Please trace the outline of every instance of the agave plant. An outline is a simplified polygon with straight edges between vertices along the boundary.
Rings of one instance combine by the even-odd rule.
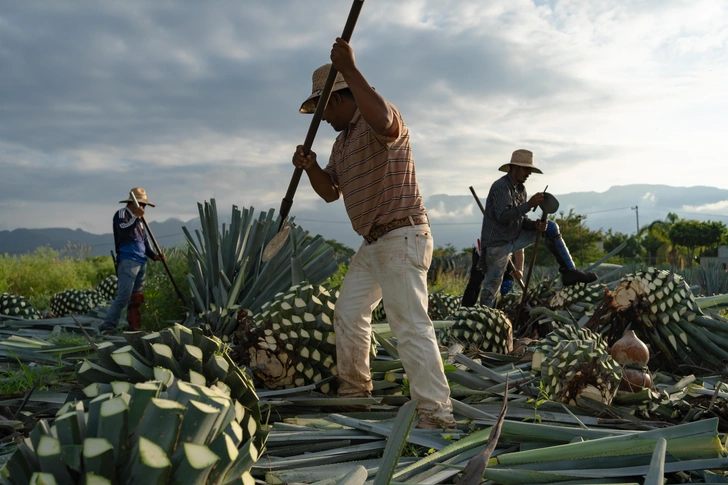
[[[97,285],[96,290],[97,292],[103,300],[113,300],[116,298],[118,290],[118,278],[115,274],[107,277]]]
[[[320,284],[338,270],[333,249],[319,236],[309,238],[307,231],[289,221],[291,228],[289,241],[268,261],[263,261],[263,250],[278,232],[281,216],[275,217],[273,209],[254,218],[254,208],[240,210],[233,205],[230,225],[220,225],[215,199],[203,204],[198,204],[201,226],[195,238],[183,227],[189,246],[188,258],[190,271],[188,278],[194,297],[194,305],[205,323],[209,324],[213,334],[226,340],[238,325],[235,319],[237,309],[244,308],[256,313],[277,294],[305,279],[314,284]]]
[[[460,308],[461,297],[449,294],[442,291],[428,294],[428,316],[433,320],[444,320],[448,318]]]
[[[110,391],[111,382],[126,382],[137,383],[154,379],[169,385],[177,378],[198,386],[215,385],[229,390],[228,394],[248,410],[253,419],[259,423],[261,418],[257,394],[248,376],[229,358],[221,341],[214,337],[205,336],[200,328],[190,329],[176,323],[173,327],[147,334],[143,332],[128,332],[124,334],[128,344],[119,348],[109,341],[98,344],[97,360],[84,359],[77,371],[77,379],[88,386],[83,391],[88,398],[95,398]]]
[[[627,327],[634,330],[641,339],[651,347],[651,355],[655,356],[650,365],[670,365],[681,364],[722,367],[728,356],[728,321],[718,315],[712,318],[706,315],[682,276],[671,272],[651,267],[643,271],[628,275],[621,279],[612,291],[607,291],[585,326],[605,335],[610,343],[616,342]]]
[[[263,449],[255,443],[256,428],[251,428],[245,418],[248,412],[222,388],[191,385],[174,380],[166,386],[157,380],[128,386],[121,392],[104,393],[89,402],[86,409],[83,402],[69,403],[60,409],[52,426],[43,419],[19,446],[0,473],[4,484],[112,484],[116,483],[153,485],[174,484],[251,484],[255,481],[249,473]]]
[[[262,307],[262,311],[249,319],[253,323],[235,333],[235,357],[255,370],[254,375],[263,382],[265,386],[274,389],[315,384],[337,374],[335,359],[336,355],[333,316],[338,292],[330,292],[321,286],[304,283],[290,288]],[[329,392],[330,387],[327,382],[321,386],[322,392]]]
[[[88,314],[91,310],[104,301],[104,298],[95,290],[83,290],[69,289],[57,293],[50,299],[50,308],[53,313],[58,316],[63,316],[70,313],[83,315]]]
[[[548,348],[547,353],[540,360],[541,381],[545,393],[553,400],[559,400],[576,406],[578,397],[586,397],[609,404],[617,392],[621,378],[621,368],[605,349],[601,347],[601,342],[594,340],[561,340],[555,346]]]
[[[32,305],[22,296],[11,294],[6,292],[0,295],[0,316],[5,315],[15,316],[27,319],[38,319],[39,315]]]
[[[513,335],[512,324],[508,318],[502,311],[487,307],[477,306],[475,307],[461,307],[448,316],[448,320],[452,320],[454,324],[444,330],[441,335],[441,343],[449,345],[456,342],[460,343],[470,350],[492,352],[507,354],[513,350]]]

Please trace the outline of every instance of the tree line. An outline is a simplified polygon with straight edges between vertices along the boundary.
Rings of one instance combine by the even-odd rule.
[[[563,236],[577,266],[583,267],[599,259],[626,241],[626,245],[616,256],[607,261],[615,264],[640,263],[651,266],[669,265],[673,270],[693,267],[700,257],[718,256],[718,246],[728,245],[728,230],[723,222],[684,219],[673,213],[668,213],[664,220],[656,220],[641,227],[637,234],[627,234],[619,232],[589,229],[585,223],[587,216],[576,213],[572,208],[568,213],[560,212],[554,219],[559,225]],[[453,256],[459,253],[470,254],[471,248],[458,250],[449,243],[446,247],[438,246],[435,250],[433,257]],[[543,247],[539,247],[535,264],[548,266],[553,264],[552,257]]]

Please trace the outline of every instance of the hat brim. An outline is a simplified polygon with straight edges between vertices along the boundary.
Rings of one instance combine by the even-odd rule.
[[[319,89],[314,91],[301,105],[299,112],[303,114],[311,114],[315,112],[317,103],[316,98],[320,97],[323,89]],[[348,84],[345,82],[338,81],[340,82],[335,83],[332,89],[332,93],[333,92],[348,88]]]
[[[144,204],[153,207],[155,207],[155,205],[145,198],[137,198],[137,200],[140,204]],[[129,199],[123,200],[118,203],[132,203],[134,202],[130,197]]]
[[[539,169],[534,166],[531,165],[527,165],[506,163],[499,168],[499,171],[504,172],[509,172],[510,170],[510,166],[513,165],[531,168],[531,169],[533,173],[543,174],[543,172]]]

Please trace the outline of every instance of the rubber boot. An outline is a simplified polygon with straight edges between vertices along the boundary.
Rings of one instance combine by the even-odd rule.
[[[546,236],[544,243],[546,247],[556,260],[559,265],[559,271],[562,277],[562,282],[564,286],[572,286],[578,283],[591,283],[597,279],[596,273],[592,272],[584,272],[577,269],[563,240],[560,234],[554,238]]]
[[[144,301],[144,297],[142,292],[133,292],[131,296],[130,302],[127,309],[127,319],[129,326],[129,331],[137,331],[141,329],[141,317],[139,308]]]

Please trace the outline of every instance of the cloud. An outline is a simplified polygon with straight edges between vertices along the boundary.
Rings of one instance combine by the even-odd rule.
[[[728,200],[723,200],[713,203],[705,204],[697,206],[689,205],[683,205],[682,210],[690,212],[700,213],[719,212],[724,211],[728,212]]]
[[[427,206],[428,214],[433,218],[448,220],[452,220],[473,219],[475,203],[457,207],[452,207],[448,208],[446,202],[442,200],[440,200],[433,205],[431,204]]]
[[[296,112],[309,91],[311,70],[327,61],[331,42],[340,34],[349,4],[324,0],[261,2],[224,0],[212,3],[137,0],[101,3],[88,0],[58,0],[51,3],[7,2],[0,13],[0,171],[0,227],[42,227],[74,220],[97,232],[107,232],[107,213],[131,186],[143,185],[161,201],[156,215],[185,219],[196,214],[195,202],[215,196],[223,203],[277,207],[291,178],[291,150],[304,140],[311,119]],[[418,178],[422,194],[467,194],[471,184],[483,192],[500,174],[497,170],[515,148],[531,148],[545,173],[539,179],[557,194],[637,183],[704,185],[705,168],[727,149],[720,116],[728,107],[724,81],[728,73],[728,6],[719,0],[621,2],[428,0],[368,0],[352,37],[359,67],[376,89],[399,107],[411,131]],[[335,134],[324,122],[313,147],[324,161]],[[311,207],[316,198],[304,176],[297,193],[295,207]],[[708,183],[727,188],[726,177],[716,177]]]

